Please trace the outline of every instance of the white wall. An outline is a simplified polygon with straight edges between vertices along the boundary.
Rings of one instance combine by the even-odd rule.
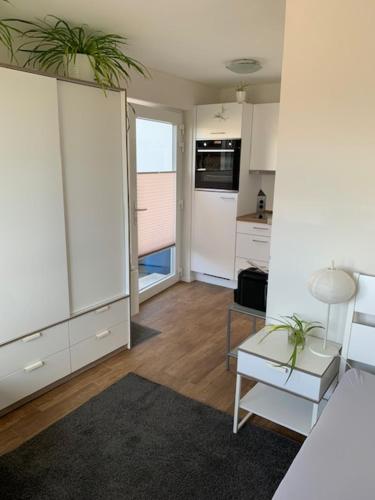
[[[280,102],[280,82],[275,83],[267,83],[250,85],[246,90],[247,96],[247,101],[254,104],[265,103]],[[220,102],[230,102],[236,100],[236,92],[235,87],[230,87],[221,89],[220,94]]]
[[[334,258],[338,267],[375,275],[375,233],[373,228],[375,216],[375,97],[374,33],[375,0],[287,0],[285,37],[279,130],[278,165],[276,181],[272,237],[268,311],[270,317],[296,312],[307,318],[324,321],[326,307],[308,295],[306,283],[312,271],[327,266]],[[334,306],[332,339],[341,339],[346,306]]]
[[[131,98],[161,105],[165,107],[170,107],[178,109],[187,110],[196,104],[206,104],[220,102],[220,89],[210,86],[184,79],[155,70],[151,70],[151,79],[146,79],[137,75],[133,76],[131,81],[128,86],[128,96]]]

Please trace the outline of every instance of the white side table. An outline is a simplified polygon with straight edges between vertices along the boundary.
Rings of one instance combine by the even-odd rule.
[[[314,355],[309,349],[310,344],[323,341],[315,337],[308,337],[304,349],[298,354],[296,367],[288,380],[290,368],[277,366],[288,361],[292,352],[292,347],[288,342],[287,333],[281,332],[273,332],[267,336],[264,328],[241,344],[238,349],[238,356],[233,433],[237,432],[252,414],[258,415],[302,434],[308,435],[318,418],[326,403],[323,397],[329,389],[333,389],[336,384],[339,366],[339,358],[325,358]],[[259,382],[241,399],[241,381],[242,377],[250,378]],[[239,412],[240,408],[247,412],[246,416],[239,422]]]

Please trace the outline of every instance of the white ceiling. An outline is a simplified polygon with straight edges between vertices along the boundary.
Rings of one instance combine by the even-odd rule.
[[[256,58],[262,63],[263,67],[260,71],[243,79],[253,83],[280,81],[282,53],[285,0],[104,0],[11,0],[11,6],[1,7],[2,16],[30,18],[52,14],[63,17],[76,23],[87,23],[93,28],[129,36],[128,53],[151,68],[192,80],[223,87],[232,85],[242,79],[225,68],[225,62],[235,58],[251,57]]]

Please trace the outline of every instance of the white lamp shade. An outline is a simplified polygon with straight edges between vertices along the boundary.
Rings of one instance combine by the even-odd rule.
[[[316,271],[311,276],[308,283],[308,288],[311,294],[319,301],[329,304],[337,304],[349,301],[353,296],[356,290],[356,286],[355,282],[351,276],[343,270],[334,268],[329,268]]]

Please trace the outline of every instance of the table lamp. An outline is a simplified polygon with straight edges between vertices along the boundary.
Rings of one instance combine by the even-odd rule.
[[[354,279],[346,272],[341,269],[336,269],[333,260],[330,268],[322,269],[317,271],[312,274],[308,282],[308,288],[313,297],[322,302],[328,304],[326,324],[324,336],[322,343],[316,343],[310,346],[310,351],[315,354],[322,357],[332,357],[337,355],[338,351],[337,346],[327,341],[329,326],[331,304],[336,304],[348,302],[354,295],[356,291],[356,285]]]

